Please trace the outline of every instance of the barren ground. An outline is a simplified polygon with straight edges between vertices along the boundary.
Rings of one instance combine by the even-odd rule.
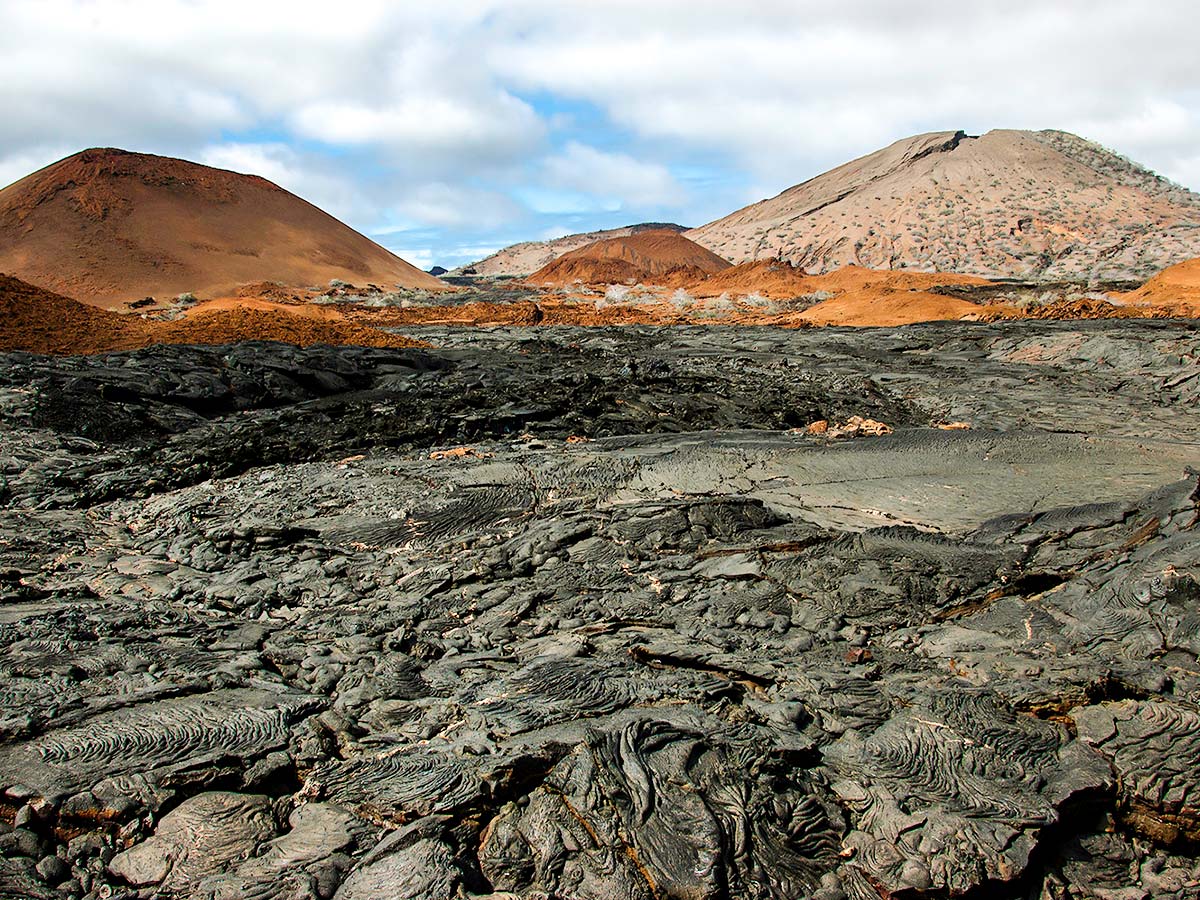
[[[439,898],[454,896],[545,898],[1007,896],[1196,897],[1200,835],[1200,536],[1200,332],[1193,321],[1114,320],[1071,322],[940,323],[890,329],[408,327],[437,349],[302,348],[259,342],[213,347],[161,346],[95,357],[0,355],[0,897],[86,897]]]

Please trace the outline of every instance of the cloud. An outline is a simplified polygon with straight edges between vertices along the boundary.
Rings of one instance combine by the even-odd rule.
[[[420,185],[406,192],[404,196],[392,209],[400,215],[423,225],[450,227],[469,226],[474,229],[486,229],[498,227],[520,217],[521,210],[517,203],[501,192],[454,185],[439,182]]]
[[[85,146],[107,145],[180,156],[262,174],[365,231],[392,228],[407,243],[426,240],[434,256],[545,232],[608,225],[644,211],[696,225],[912,133],[931,130],[1058,127],[1088,136],[1196,189],[1200,184],[1200,54],[1194,53],[1194,0],[976,0],[867,0],[849,5],[810,0],[614,0],[588,5],[550,0],[456,0],[452,3],[347,0],[335,6],[310,0],[42,0],[0,4],[0,180],[11,180]]]
[[[535,147],[541,132],[540,124],[531,108],[507,94],[499,93],[485,99],[469,99],[432,95],[399,98],[385,106],[371,106],[353,101],[327,101],[303,106],[290,118],[297,134],[337,145],[379,145],[413,154],[452,153],[456,156],[511,159]]]
[[[46,166],[69,155],[75,149],[59,146],[47,145],[43,147],[37,147],[30,150],[0,157],[0,188],[5,187]]]
[[[352,172],[337,166],[335,162],[310,153],[303,153],[283,142],[223,142],[202,147],[193,158],[200,163],[241,173],[261,176],[348,223],[358,223],[360,229],[380,216],[379,198],[368,197],[362,184],[356,184]]]
[[[435,254],[432,249],[423,247],[405,248],[399,248],[389,247],[393,253],[417,267],[423,270],[429,270],[435,263]]]
[[[782,185],[795,183],[829,165],[915,132],[960,127],[977,132],[995,127],[1064,127],[1066,122],[1113,123],[1141,115],[1156,103],[1175,103],[1187,109],[1187,123],[1173,141],[1176,148],[1200,136],[1195,97],[1200,89],[1200,58],[1185,35],[1196,14],[1190,0],[1157,0],[1150,9],[1118,0],[1065,0],[1052,4],[1022,0],[965,4],[927,0],[899,5],[881,0],[839,6],[816,2],[640,3],[612,0],[598,16],[579,15],[578,8],[518,2],[499,30],[506,36],[491,45],[491,64],[510,82],[530,91],[548,91],[597,104],[615,123],[644,139],[723,152],[758,177],[768,176]],[[1168,158],[1149,143],[1137,145],[1153,166]]]
[[[410,37],[399,45],[395,56],[381,55],[369,92],[360,85],[350,93],[301,102],[286,118],[297,134],[335,145],[376,146],[391,154],[402,154],[407,164],[429,169],[440,166],[448,172],[465,164],[494,167],[515,162],[536,151],[545,136],[545,126],[530,105],[498,85],[485,67],[462,57],[472,41],[469,36],[451,44],[431,37]]]
[[[487,5],[464,2],[439,7],[351,1],[337,8],[315,2],[258,0],[254,3],[124,0],[47,0],[34,4],[5,4],[0,11],[0,111],[5,117],[5,148],[11,150],[52,139],[84,146],[107,143],[163,151],[194,147],[218,136],[282,123],[290,136],[338,145],[370,146],[391,158],[430,171],[511,163],[514,157],[535,150],[543,135],[542,124],[531,108],[497,83],[474,49],[487,35],[477,27]]]
[[[576,141],[570,141],[561,152],[546,159],[543,168],[546,184],[616,201],[620,206],[638,208],[679,205],[685,200],[685,193],[665,166],[639,161],[628,154],[604,152]]]

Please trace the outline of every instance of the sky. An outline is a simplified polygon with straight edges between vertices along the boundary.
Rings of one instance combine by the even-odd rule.
[[[0,186],[85,147],[108,146],[174,156],[265,177],[314,203],[423,268],[463,264],[515,242],[647,221],[700,225],[903,137],[926,131],[1060,128],[1093,139],[1192,189],[1200,189],[1200,9],[1195,0],[853,0],[830,2],[758,0],[347,0],[313,3],[302,0],[0,0]]]

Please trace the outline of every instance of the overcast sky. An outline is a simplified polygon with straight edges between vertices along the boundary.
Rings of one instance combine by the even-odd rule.
[[[86,146],[107,146],[172,155],[266,177],[322,207],[422,267],[466,262],[512,242],[649,220],[698,225],[912,133],[960,128],[974,134],[998,127],[1066,129],[1102,143],[1193,189],[1200,189],[1200,5],[1194,0],[844,0],[837,2],[746,0],[441,0],[437,2],[213,0],[0,0],[0,186]]]

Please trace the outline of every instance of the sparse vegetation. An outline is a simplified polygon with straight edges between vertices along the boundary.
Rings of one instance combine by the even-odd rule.
[[[690,307],[695,303],[694,298],[684,289],[681,288],[674,291],[669,300],[672,306],[681,311]]]

